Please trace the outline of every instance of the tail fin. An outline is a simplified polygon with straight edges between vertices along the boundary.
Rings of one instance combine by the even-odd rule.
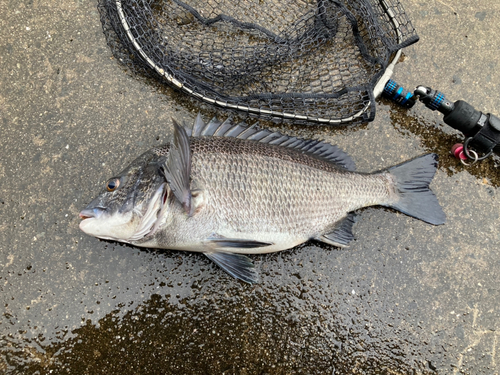
[[[429,185],[434,176],[437,167],[438,155],[434,154],[427,154],[396,166],[392,167],[387,170],[394,177],[396,188],[400,196],[399,201],[389,206],[416,218],[435,225],[444,224],[446,217],[434,193],[430,190]]]

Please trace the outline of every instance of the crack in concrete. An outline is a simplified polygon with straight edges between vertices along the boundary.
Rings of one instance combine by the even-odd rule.
[[[472,343],[465,348],[458,356],[458,361],[454,367],[453,374],[454,375],[461,373],[461,369],[463,364],[464,356],[480,343],[486,335],[491,334],[493,335],[492,341],[491,358],[491,365],[494,369],[496,366],[496,353],[497,337],[498,333],[490,329],[486,329],[482,330],[473,330],[471,337],[473,337]],[[472,328],[476,327],[477,318],[481,311],[477,308],[478,304],[476,303],[473,308],[468,308],[473,312],[473,317],[471,326]],[[498,375],[498,373],[495,374]]]

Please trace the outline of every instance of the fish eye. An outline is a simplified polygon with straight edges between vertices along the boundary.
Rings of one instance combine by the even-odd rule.
[[[115,190],[119,187],[120,183],[120,180],[117,178],[113,178],[109,180],[106,185],[107,190],[111,192]]]

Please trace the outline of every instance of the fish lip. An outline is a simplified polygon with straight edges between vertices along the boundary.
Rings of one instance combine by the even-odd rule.
[[[94,218],[95,216],[93,212],[93,210],[89,209],[84,209],[79,213],[79,217],[83,220],[90,219],[90,218]]]
[[[88,208],[84,209],[79,213],[79,217],[83,220],[94,219],[99,217],[105,210],[105,208],[101,207],[95,207],[93,208]]]

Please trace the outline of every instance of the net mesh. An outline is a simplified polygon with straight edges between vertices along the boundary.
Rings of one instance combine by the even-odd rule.
[[[200,100],[231,110],[237,110],[270,119],[282,118],[307,123],[316,122],[328,124],[369,121],[375,117],[375,110],[373,89],[397,51],[419,39],[398,0],[184,0],[99,0],[98,6],[105,35],[115,57],[136,71],[150,71],[160,79]]]

